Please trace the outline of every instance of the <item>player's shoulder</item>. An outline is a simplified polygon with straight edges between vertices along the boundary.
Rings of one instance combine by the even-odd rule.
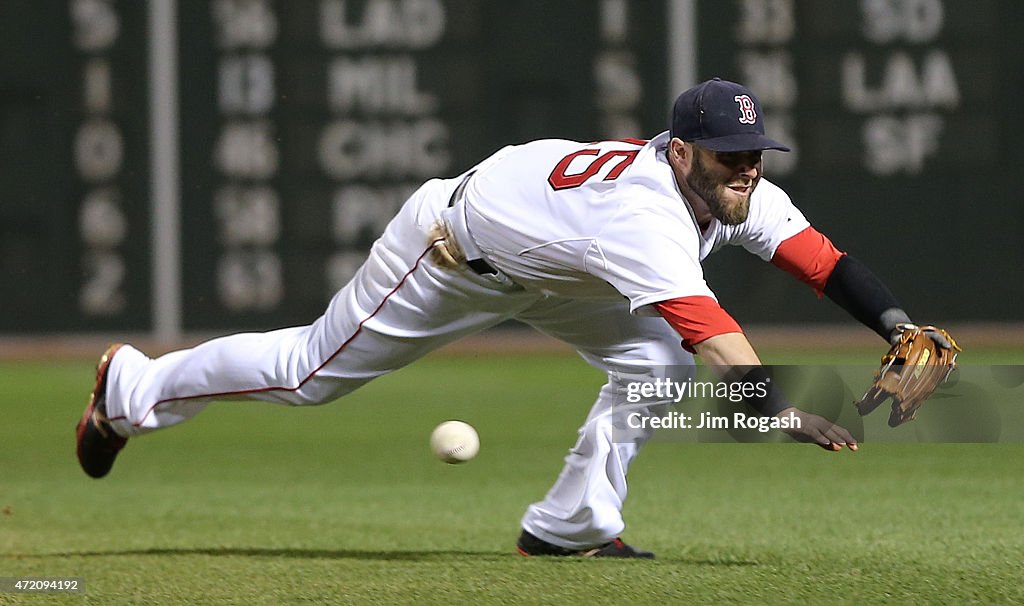
[[[786,191],[776,184],[763,177],[759,182],[751,198],[749,214],[746,220],[741,224],[730,228],[738,235],[743,233],[756,234],[771,233],[782,225],[797,221],[793,225],[806,223],[806,220],[801,212],[793,203]]]
[[[779,200],[784,201],[790,201],[790,197],[786,191],[778,185],[766,178],[762,176],[753,195],[753,199],[758,200],[762,200],[770,202]]]
[[[794,207],[792,200],[786,191],[774,182],[762,177],[751,197],[750,210],[752,216],[771,215],[780,212],[784,212],[788,209]]]
[[[650,140],[642,141],[643,145],[637,149],[635,159],[622,175],[621,184],[631,198],[648,199],[652,201],[665,200],[676,206],[680,198],[673,174],[665,153],[669,138],[667,131]]]

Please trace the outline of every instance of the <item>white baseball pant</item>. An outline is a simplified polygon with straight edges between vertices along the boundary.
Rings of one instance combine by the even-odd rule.
[[[444,344],[514,318],[573,346],[588,363],[608,373],[608,378],[579,433],[579,439],[566,458],[563,471],[544,499],[529,506],[521,523],[529,533],[567,549],[589,547],[617,537],[624,527],[621,511],[627,493],[626,470],[648,435],[640,434],[626,444],[613,441],[613,402],[622,400],[627,378],[646,377],[667,367],[692,368],[694,358],[680,347],[678,334],[662,319],[631,316],[625,301],[580,301],[548,296],[526,290],[498,277],[439,267],[430,260],[430,227],[446,207],[459,180],[437,180],[424,183],[392,220],[353,279],[333,297],[324,315],[308,326],[226,336],[152,359],[128,345],[120,349],[109,368],[106,407],[115,431],[127,437],[178,424],[195,416],[213,400],[258,400],[294,405],[324,404],[347,394],[374,378],[403,367]]]

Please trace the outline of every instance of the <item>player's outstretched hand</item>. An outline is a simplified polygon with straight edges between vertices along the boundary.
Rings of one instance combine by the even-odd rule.
[[[794,407],[789,407],[778,413],[778,417],[785,417],[791,414],[800,421],[799,427],[792,427],[783,431],[798,441],[809,443],[814,443],[829,451],[840,451],[845,445],[852,451],[857,451],[859,447],[855,438],[844,428],[835,424],[823,417],[806,412]]]

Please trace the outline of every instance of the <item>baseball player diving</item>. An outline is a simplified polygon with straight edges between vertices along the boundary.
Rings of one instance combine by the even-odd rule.
[[[671,110],[670,129],[651,140],[596,141],[540,140],[503,148],[456,178],[428,180],[410,197],[379,238],[353,279],[334,295],[323,315],[307,326],[226,336],[152,359],[128,344],[113,345],[101,356],[93,395],[77,427],[77,457],[88,476],[105,477],[128,439],[190,420],[214,400],[258,400],[293,405],[328,403],[457,339],[514,318],[568,344],[607,377],[551,490],[526,508],[516,549],[524,555],[654,558],[621,541],[627,470],[649,434],[642,432],[623,442],[613,440],[614,402],[624,394],[626,377],[654,376],[655,369],[693,369],[696,356],[735,379],[755,380],[766,372],[738,322],[722,307],[703,277],[702,260],[724,245],[740,246],[822,293],[889,342],[910,319],[887,287],[866,267],[810,225],[783,190],[762,176],[762,150],[789,150],[765,135],[763,111],[757,97],[743,85],[714,78],[681,93]],[[795,438],[834,451],[859,447],[848,430],[793,406],[777,389],[746,402],[763,416],[796,415],[801,423],[785,431]]]

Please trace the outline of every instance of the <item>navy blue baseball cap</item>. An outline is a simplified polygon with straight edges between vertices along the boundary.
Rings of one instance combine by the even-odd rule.
[[[717,152],[734,152],[772,149],[789,152],[790,148],[765,136],[763,112],[760,102],[750,90],[737,83],[714,78],[685,91],[676,100],[673,107],[670,130],[671,136]]]

